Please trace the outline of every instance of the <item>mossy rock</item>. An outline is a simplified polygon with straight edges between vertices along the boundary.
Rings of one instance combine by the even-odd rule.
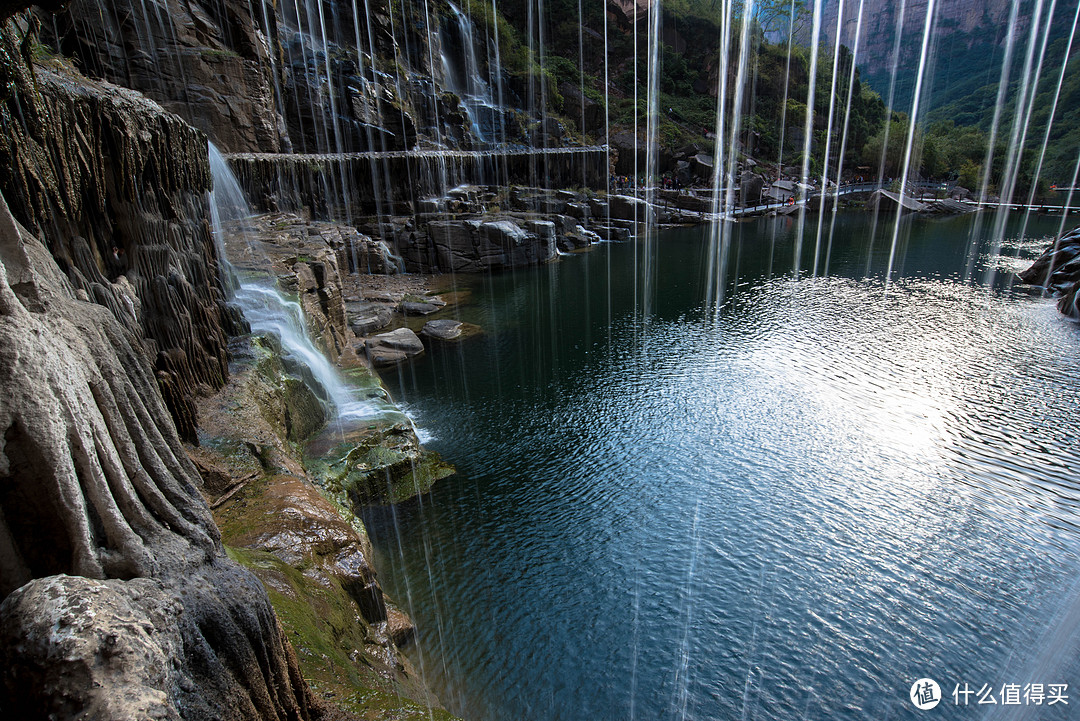
[[[324,404],[303,381],[292,377],[282,378],[284,410],[285,414],[284,420],[287,438],[291,441],[300,442],[310,437],[324,425],[327,419],[327,410]]]
[[[296,650],[302,673],[316,693],[364,719],[435,719],[451,721],[454,717],[438,706],[438,702],[418,681],[394,668],[386,651],[386,641],[358,616],[354,602],[335,581],[328,586],[316,582],[269,552],[225,546],[229,557],[252,571],[263,583],[287,636]],[[414,698],[427,699],[430,705],[417,702]]]
[[[358,439],[338,445],[316,458],[307,458],[304,463],[312,474],[323,481],[330,492],[345,497],[352,507],[371,505],[391,505],[428,492],[435,482],[454,473],[453,467],[443,462],[437,453],[423,449],[410,425],[402,422],[387,426],[373,425]]]

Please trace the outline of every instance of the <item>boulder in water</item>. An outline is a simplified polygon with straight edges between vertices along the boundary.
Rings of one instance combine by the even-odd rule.
[[[403,300],[398,306],[398,311],[406,316],[418,316],[429,315],[440,310],[445,306],[445,302],[432,298],[434,299],[412,300]]]
[[[1064,234],[1052,243],[1030,267],[1018,275],[1023,282],[1050,288],[1063,288],[1080,279],[1080,228]]]
[[[455,340],[462,335],[462,322],[449,319],[441,319],[429,321],[425,324],[421,332],[422,335],[436,340],[445,341]]]
[[[1022,282],[1045,287],[1060,298],[1058,308],[1064,314],[1072,318],[1080,319],[1080,228],[1076,228],[1056,239],[1028,269],[1020,273],[1019,277]]]
[[[349,326],[357,336],[365,336],[389,325],[393,317],[392,310],[384,304],[378,303],[349,301],[345,303],[346,312]]]
[[[400,328],[390,332],[381,334],[365,340],[364,349],[368,357],[375,366],[388,366],[397,364],[424,353],[423,343],[413,331],[407,328]]]
[[[629,220],[644,221],[646,214],[646,202],[641,199],[630,196],[620,195],[611,195],[608,200],[608,206],[611,218]]]

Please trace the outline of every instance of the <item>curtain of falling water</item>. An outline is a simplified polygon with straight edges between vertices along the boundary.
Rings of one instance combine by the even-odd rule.
[[[641,283],[642,317],[646,322],[651,313],[654,288],[654,255],[656,251],[656,239],[655,232],[656,222],[655,211],[659,181],[657,169],[660,63],[661,27],[661,0],[653,0],[648,12],[647,21],[648,52],[647,59],[647,110],[646,135],[647,143],[644,185],[645,211],[644,247],[642,257]]]
[[[832,57],[832,69],[830,81],[828,116],[824,150],[820,178],[821,201],[817,218],[817,224],[815,236],[815,248],[812,275],[817,276],[821,254],[823,223],[826,212],[829,182],[829,161],[833,140],[833,127],[836,110],[836,96],[840,54],[842,25],[844,14],[844,0],[839,0],[836,26],[834,30],[834,35]],[[836,180],[837,186],[840,180],[838,175]]]
[[[1068,41],[1064,55],[1062,67],[1058,77],[1048,117],[1052,119],[1056,112],[1065,75],[1065,70],[1067,66],[1075,36],[1077,24],[1080,19],[1080,2],[1074,13]],[[1041,177],[1044,162],[1053,123],[1047,123],[1039,151],[1038,159],[1032,176],[1034,180]],[[1028,207],[1033,205],[1035,201],[1037,182],[1033,182],[1027,200]],[[1030,207],[1025,213],[1025,229],[1031,213]],[[1062,219],[1064,225],[1065,218],[1064,213]],[[1033,101],[1035,96],[1033,91],[1032,95]],[[1050,16],[1054,13],[1051,9]]]
[[[1036,0],[1035,8],[1028,35],[1028,41],[1023,68],[1018,88],[1019,95],[1016,99],[1000,196],[1011,200],[1015,193],[1020,166],[1027,134],[1028,123],[1024,120],[1031,117],[1032,104],[1036,96],[1037,80],[1040,74],[1047,41],[1049,37],[1049,26],[1056,2],[1051,0],[1047,14],[1045,28],[1041,27],[1043,0]],[[1042,42],[1036,66],[1033,70],[1034,52],[1041,35]],[[996,220],[993,232],[1000,235],[1004,229],[1003,220]],[[1000,245],[996,245],[993,251],[1000,252]]]
[[[911,168],[912,156],[916,135],[916,126],[915,121],[919,116],[918,112],[925,72],[929,46],[934,20],[935,0],[929,0],[925,18],[920,57],[912,103],[908,132],[905,144],[900,180],[899,197],[901,202],[897,204],[896,218],[894,224],[887,271],[885,281],[887,291],[895,261],[903,203],[908,185]]]
[[[848,89],[845,110],[843,128],[841,132],[840,147],[837,159],[837,165],[835,177],[838,185],[837,193],[843,176],[844,162],[847,146],[849,126],[858,58],[858,50],[862,32],[864,0],[859,0],[859,5],[856,23],[856,28],[852,45],[850,59],[850,74],[848,78]],[[837,214],[839,209],[839,194],[831,207],[828,243],[824,267],[824,274],[828,275]],[[839,41],[840,33],[838,28],[837,35]],[[823,204],[822,213],[825,213]],[[833,71],[838,72],[839,68]]]

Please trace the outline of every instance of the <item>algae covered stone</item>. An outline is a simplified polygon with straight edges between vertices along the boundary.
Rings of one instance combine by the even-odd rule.
[[[395,504],[429,491],[435,482],[454,473],[453,467],[442,461],[437,453],[423,449],[410,423],[406,421],[385,427],[374,427],[366,430],[362,436],[339,444],[319,454],[318,458],[308,458],[306,464],[313,475],[321,477],[331,491],[343,494],[352,506]]]

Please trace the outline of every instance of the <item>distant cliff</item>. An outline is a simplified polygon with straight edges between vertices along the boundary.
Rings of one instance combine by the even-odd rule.
[[[928,73],[923,82],[930,92],[924,109],[929,110],[989,84],[998,83],[1007,38],[1011,32],[1016,41],[1025,41],[1034,20],[1035,0],[936,0],[927,62]],[[836,34],[837,18],[840,14],[840,41],[855,51],[864,79],[887,100],[893,80],[893,107],[900,111],[910,108],[922,49],[922,39],[930,0],[861,0],[825,0],[821,22],[822,44],[831,44]],[[1067,31],[1073,10],[1059,9],[1052,23],[1055,32]],[[857,47],[855,42],[861,8],[862,22]],[[1013,4],[1017,5],[1015,21],[1009,26]],[[804,40],[809,41],[809,31],[805,31]]]

